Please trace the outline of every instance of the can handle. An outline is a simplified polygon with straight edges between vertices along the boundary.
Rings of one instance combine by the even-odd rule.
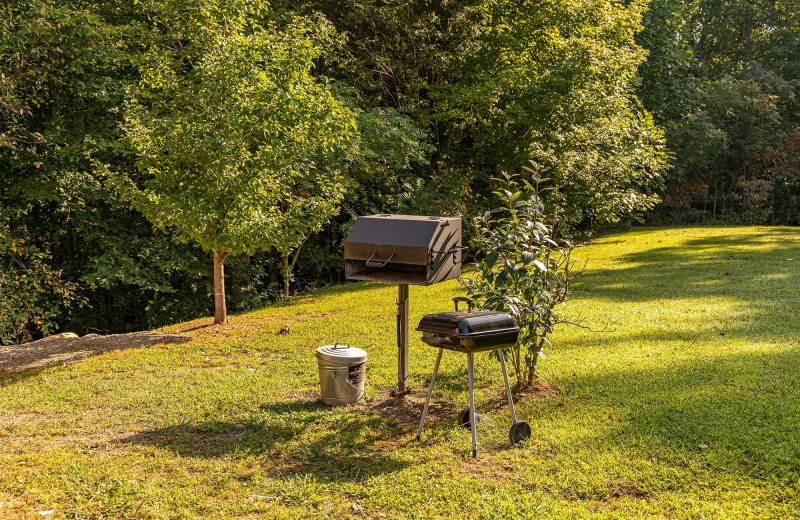
[[[346,346],[342,348],[349,348],[351,347],[349,343],[341,342],[336,342],[332,348],[335,350],[340,348],[339,345],[343,345]]]
[[[458,303],[461,302],[467,302],[469,311],[472,311],[473,307],[473,302],[472,298],[466,297],[454,297],[453,300],[455,307],[455,311],[458,311]]]

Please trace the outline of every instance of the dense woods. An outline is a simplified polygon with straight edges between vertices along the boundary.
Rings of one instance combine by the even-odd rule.
[[[621,222],[649,223],[721,221],[800,225],[800,11],[794,0],[696,0],[519,2],[510,0],[346,1],[265,2],[194,0],[152,0],[131,3],[29,0],[0,0],[0,314],[0,340],[22,341],[59,328],[82,333],[141,329],[209,313],[213,305],[211,250],[234,251],[225,261],[229,309],[243,310],[311,286],[341,281],[341,241],[356,215],[384,212],[469,216],[496,205],[489,180],[499,172],[519,173],[531,158],[547,171],[544,212],[558,236],[586,236]],[[241,213],[220,228],[221,236],[242,235],[230,244],[214,240],[202,222],[223,194],[234,195],[220,222],[236,207]],[[48,287],[31,300],[19,296],[38,286]],[[213,185],[221,190],[209,200],[199,187]],[[268,147],[272,154],[258,155],[254,146]],[[256,214],[268,206],[270,218]],[[174,172],[191,172],[180,181]]]

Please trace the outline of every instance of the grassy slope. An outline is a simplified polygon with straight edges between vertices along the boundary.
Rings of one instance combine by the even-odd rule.
[[[421,443],[413,441],[415,424],[378,405],[395,378],[394,286],[360,284],[326,290],[294,302],[235,318],[229,330],[196,329],[194,342],[103,355],[75,365],[0,379],[0,517],[38,517],[39,510],[56,509],[53,517],[238,518],[274,517],[501,518],[800,518],[800,346],[800,230],[782,228],[683,228],[646,230],[606,236],[580,252],[589,264],[570,312],[584,316],[597,333],[572,327],[560,330],[540,373],[560,390],[556,397],[523,398],[516,412],[533,426],[533,439],[523,448],[507,449],[502,429],[488,435],[502,442],[482,448],[478,462],[468,460],[468,433],[453,429],[454,415],[467,401],[464,357],[446,353],[434,399],[438,404]],[[314,347],[343,339],[371,353],[369,378],[375,399],[359,407],[330,409],[313,401],[317,380]],[[506,418],[498,365],[482,354],[477,360],[478,410],[504,428]],[[450,309],[449,298],[460,293],[455,283],[411,289],[411,325],[425,313]],[[411,332],[412,383],[421,395],[436,355]],[[294,333],[280,337],[274,332],[287,323]],[[208,320],[169,329],[185,330]]]

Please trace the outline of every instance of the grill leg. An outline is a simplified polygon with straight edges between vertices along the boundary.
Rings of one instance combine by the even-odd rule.
[[[468,360],[469,389],[470,407],[470,420],[471,426],[472,448],[472,457],[477,458],[477,442],[476,431],[477,427],[475,413],[474,390],[474,380],[473,357],[472,352],[467,354]]]
[[[502,349],[499,353],[500,361],[505,384],[512,421],[512,425],[516,423],[517,421],[511,392],[506,366],[504,356],[504,352]]]
[[[429,404],[431,399],[435,381],[440,364],[441,356],[442,358],[443,349],[439,347],[438,353],[433,371],[429,388],[426,400],[421,417],[418,432],[416,439],[420,440],[429,407]]]

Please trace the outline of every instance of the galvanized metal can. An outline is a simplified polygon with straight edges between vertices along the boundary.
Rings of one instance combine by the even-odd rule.
[[[319,368],[320,386],[322,399],[327,404],[331,405],[356,403],[364,394],[365,373],[367,354],[364,350],[349,345],[345,343],[335,343],[337,344],[319,347],[316,352]]]

